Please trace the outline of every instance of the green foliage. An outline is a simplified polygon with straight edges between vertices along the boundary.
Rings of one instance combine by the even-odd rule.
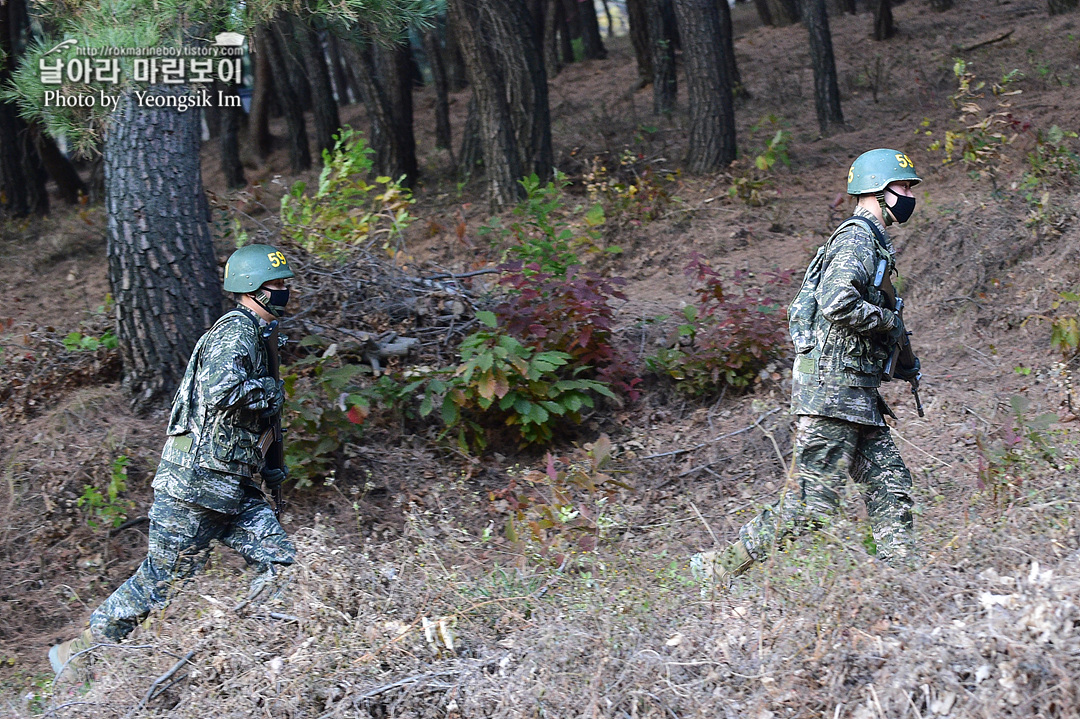
[[[602,435],[594,442],[577,449],[569,456],[557,457],[547,453],[543,470],[530,470],[512,477],[506,488],[491,492],[489,496],[492,502],[506,502],[511,513],[505,529],[506,536],[520,552],[540,560],[560,565],[566,561],[568,553],[591,552],[616,523],[609,502],[615,499],[620,489],[630,489],[627,485],[615,479],[606,467],[611,457],[612,444],[606,435]]]
[[[678,177],[678,171],[659,176],[652,165],[645,161],[644,154],[627,148],[618,156],[618,165],[611,170],[600,156],[593,157],[589,171],[582,177],[589,200],[598,203],[592,211],[598,209],[612,219],[616,219],[638,226],[658,219],[669,206],[682,201],[669,193],[668,188]]]
[[[1035,136],[1035,147],[1026,157],[1029,169],[1024,175],[1020,187],[1029,192],[1028,199],[1031,200],[1031,193],[1037,188],[1061,182],[1069,185],[1080,172],[1080,157],[1070,144],[1070,140],[1076,140],[1078,136],[1077,132],[1065,131],[1055,124],[1047,131],[1037,130]]]
[[[115,349],[119,346],[118,339],[112,331],[106,331],[100,337],[96,337],[89,335],[84,335],[77,331],[73,331],[64,337],[63,342],[64,347],[70,351],[95,351],[101,347],[108,349]]]
[[[324,164],[315,193],[306,195],[306,183],[297,181],[281,201],[282,235],[323,259],[344,260],[355,247],[376,242],[392,257],[399,248],[397,242],[412,219],[407,209],[414,201],[409,190],[401,185],[401,181],[382,176],[369,183],[366,178],[374,166],[370,157],[374,152],[367,144],[361,133],[345,125],[334,137],[335,147],[323,151]]]
[[[1012,419],[1001,428],[996,439],[980,433],[975,439],[979,451],[978,464],[978,489],[989,491],[995,504],[1004,503],[1016,496],[1025,481],[1041,470],[1060,471],[1059,461],[1063,453],[1055,441],[1065,435],[1065,431],[1050,428],[1061,419],[1054,413],[1046,413],[1029,418],[1030,400],[1020,395],[1010,398]]]
[[[120,454],[113,460],[110,470],[110,477],[103,493],[93,485],[85,485],[83,494],[76,501],[77,506],[86,508],[88,525],[94,528],[98,526],[97,520],[103,521],[114,528],[124,522],[134,503],[121,497],[120,494],[127,491],[127,470],[130,460],[126,455]]]
[[[582,410],[594,407],[594,395],[616,398],[606,383],[578,377],[581,367],[565,377],[559,372],[572,359],[568,353],[560,351],[539,351],[523,344],[499,327],[494,312],[477,312],[477,317],[486,327],[466,337],[458,347],[462,362],[451,372],[443,372],[441,377],[433,376],[427,382],[419,414],[426,417],[439,405],[446,432],[455,432],[461,447],[486,447],[492,432],[508,430],[521,446],[550,442],[557,428],[568,423],[580,424]]]
[[[765,191],[772,186],[771,173],[777,163],[790,167],[788,148],[792,135],[783,129],[781,119],[771,113],[759,123],[751,128],[751,135],[756,134],[766,123],[770,130],[775,130],[763,148],[756,153],[751,167],[738,171],[739,161],[733,164],[735,171],[727,193],[731,198],[740,200],[750,206],[761,206],[767,203]]]
[[[724,293],[718,274],[699,256],[694,255],[685,272],[697,285],[698,303],[683,308],[683,319],[667,347],[645,361],[648,369],[656,374],[674,379],[678,391],[693,396],[713,394],[726,385],[738,389],[748,387],[772,361],[782,357],[790,345],[786,324],[786,303],[779,299],[779,289],[790,282],[790,273],[771,274],[763,286],[748,286],[748,273],[736,273],[732,280],[739,294]]]
[[[1025,325],[1029,320],[1034,319],[1049,322],[1051,327],[1050,343],[1052,347],[1062,353],[1064,359],[1068,360],[1075,356],[1080,348],[1080,292],[1061,292],[1058,298],[1051,303],[1051,309],[1055,311],[1055,315],[1032,315],[1025,319],[1021,326]]]
[[[564,174],[557,173],[556,180],[543,185],[535,173],[519,181],[526,192],[526,199],[513,209],[514,220],[506,227],[498,216],[480,228],[480,235],[490,235],[493,246],[502,249],[502,258],[538,265],[542,271],[563,278],[570,267],[581,264],[580,256],[621,252],[617,247],[601,248],[601,236],[597,228],[605,222],[603,206],[594,204],[584,215],[583,228],[573,225],[565,219],[567,209],[564,204],[562,189],[569,184]]]

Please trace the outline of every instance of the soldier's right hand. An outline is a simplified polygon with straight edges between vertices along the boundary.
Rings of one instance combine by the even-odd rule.
[[[284,380],[275,380],[271,389],[268,389],[266,399],[269,406],[261,413],[265,417],[272,417],[276,415],[280,412],[285,400],[284,387]]]
[[[906,329],[901,315],[892,311],[887,309],[882,309],[883,315],[891,326],[887,331],[890,338],[890,345],[900,343],[905,335]]]

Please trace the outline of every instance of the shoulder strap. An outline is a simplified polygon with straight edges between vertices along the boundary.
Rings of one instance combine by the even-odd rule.
[[[855,222],[863,224],[871,231],[877,242],[884,250],[886,247],[886,239],[884,235],[874,222],[870,219],[859,215],[853,215],[847,219],[837,228],[837,232],[845,226]]]

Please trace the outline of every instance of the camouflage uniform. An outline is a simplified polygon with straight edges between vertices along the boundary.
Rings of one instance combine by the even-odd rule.
[[[215,538],[238,552],[259,570],[259,583],[272,576],[278,566],[294,562],[295,550],[252,477],[263,465],[256,442],[265,423],[260,414],[271,407],[279,393],[276,381],[269,376],[267,354],[259,331],[265,323],[246,308],[239,307],[223,316],[195,347],[174,400],[165,445],[153,484],[155,499],[149,513],[149,553],[136,572],[91,614],[90,627],[96,634],[118,642],[154,609],[166,605],[177,586],[205,564],[209,543]]]
[[[888,273],[893,270],[893,249],[880,222],[869,212],[857,206],[855,214],[870,219],[886,238],[883,246],[863,223],[855,221],[845,226],[827,243],[820,282],[815,295],[817,307],[813,323],[813,342],[799,349],[793,370],[792,411],[799,416],[794,449],[798,484],[796,488],[741,528],[739,537],[754,560],[762,560],[780,539],[812,529],[839,508],[845,475],[849,472],[863,491],[879,557],[892,563],[913,556],[912,481],[882,416],[891,412],[877,393],[886,356],[888,333],[894,329],[897,320],[872,282],[879,259],[886,259]]]

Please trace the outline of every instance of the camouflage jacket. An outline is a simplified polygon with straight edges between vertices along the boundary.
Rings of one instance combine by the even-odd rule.
[[[883,411],[888,412],[877,391],[887,354],[888,333],[895,325],[895,316],[885,306],[886,301],[881,291],[872,285],[879,260],[885,258],[887,274],[894,270],[894,251],[883,226],[870,212],[858,207],[853,214],[870,219],[881,231],[886,243],[881,244],[863,223],[853,221],[835,234],[826,245],[819,284],[814,295],[818,306],[813,321],[814,346],[796,356],[793,374],[792,412],[796,414],[831,417],[861,424],[884,426]]]
[[[259,331],[266,323],[245,308],[238,307],[221,318],[196,344],[174,399],[162,460],[152,486],[176,498],[222,512],[235,511],[243,499],[245,481],[260,469],[263,460],[256,444],[267,423],[260,415],[270,404],[270,399],[276,391],[276,381],[269,376],[267,352]]]

